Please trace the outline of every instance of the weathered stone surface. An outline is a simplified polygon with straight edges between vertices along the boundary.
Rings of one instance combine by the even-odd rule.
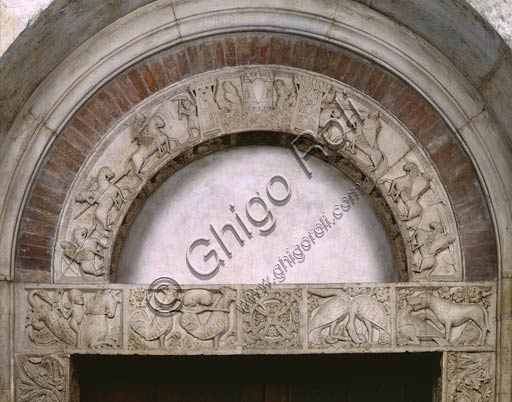
[[[341,79],[346,76],[362,89],[369,86],[371,94],[378,100],[387,104],[406,122],[413,128],[418,128],[416,132],[422,143],[435,159],[454,203],[456,217],[461,225],[462,232],[469,234],[461,236],[464,243],[475,230],[476,221],[465,223],[468,217],[478,216],[479,242],[487,248],[476,249],[474,245],[463,245],[463,252],[467,254],[468,273],[473,269],[479,271],[473,278],[483,279],[492,277],[492,267],[496,265],[495,253],[492,247],[493,241],[489,230],[487,213],[482,201],[482,196],[473,172],[462,150],[444,124],[418,96],[404,87],[401,81],[391,77],[382,69],[375,68],[367,74],[342,74]],[[78,166],[77,161],[83,160],[83,156],[74,153],[73,149],[85,149],[86,144],[76,137],[75,128],[91,142],[95,142],[97,137],[106,130],[106,125],[113,120],[102,113],[94,113],[92,106],[85,106],[68,125],[75,129],[63,131],[67,141],[62,141],[53,148],[43,169],[50,171],[53,177],[62,177],[67,181],[71,180]],[[87,105],[92,105],[105,99],[121,99],[126,102],[125,108],[140,100],[140,95],[150,94],[145,89],[138,93],[129,75],[142,77],[138,71],[144,71],[152,65],[164,66],[162,72],[173,75],[172,80],[179,80],[189,75],[191,70],[199,71],[211,62],[198,59],[203,53],[199,52],[197,59],[192,59],[179,48],[175,51],[161,56],[163,61],[159,61],[160,57],[156,57],[126,72],[126,76],[121,76],[97,94],[98,100],[91,100]],[[299,50],[310,46],[316,54],[322,49],[303,41],[294,42],[291,38],[275,38],[264,36],[249,36],[246,43],[254,43],[249,48],[253,55],[248,60],[259,63],[261,51],[281,57],[286,54],[286,49],[290,50],[289,58],[294,54],[300,54]],[[18,266],[22,269],[42,268],[49,260],[35,254],[34,244],[22,241],[18,259]],[[22,224],[25,228],[30,223],[28,218],[46,226],[55,226],[55,217],[49,212],[41,213],[35,198],[28,207]],[[346,65],[345,72],[354,59],[354,65],[360,63],[348,54],[339,52],[332,48],[330,58],[339,61],[333,73],[339,78],[340,63]],[[223,46],[225,59],[229,58],[229,50],[225,45],[232,42],[235,47],[237,40],[226,39],[222,42],[212,41],[212,48],[215,43]],[[51,211],[62,210],[62,197],[55,197]],[[328,72],[329,64],[316,63],[312,68],[319,68],[319,72]],[[468,215],[466,204],[468,195],[473,199],[473,211]],[[290,58],[281,60],[273,60],[269,57],[269,62],[290,62]],[[369,77],[373,77],[377,83],[372,85]],[[307,58],[295,62],[308,63]],[[71,150],[66,149],[67,144],[73,144]],[[30,264],[37,262],[32,268]],[[113,112],[112,116],[119,116]],[[227,130],[234,130],[227,126]],[[171,81],[168,77],[165,82]],[[224,124],[229,123],[229,118]]]
[[[345,169],[359,171],[363,178],[358,183],[369,192],[378,189],[393,212],[407,247],[409,274],[414,279],[458,279],[462,277],[461,257],[455,218],[437,172],[406,130],[383,109],[369,98],[357,94],[351,87],[316,77],[301,70],[250,67],[234,70],[221,70],[207,77],[187,81],[165,90],[122,118],[104,137],[101,146],[81,169],[64,206],[59,234],[53,256],[56,280],[62,281],[107,280],[112,253],[112,247],[124,215],[147,181],[187,149],[213,138],[232,133],[256,131],[289,132],[299,136],[308,133],[325,148],[344,158],[354,166]],[[44,248],[29,245],[20,247],[19,257],[47,259]],[[42,215],[33,204],[28,211],[37,218],[50,220],[52,216]],[[305,164],[306,175],[312,175]],[[485,252],[493,253],[490,246]]]
[[[64,285],[29,285],[17,287],[16,298],[19,307],[16,319],[16,353],[64,351],[68,353],[86,353],[191,354],[290,353],[330,353],[424,351],[493,351],[496,344],[496,291],[492,282],[415,284],[409,283],[379,284],[279,285],[274,284],[215,286],[182,286],[167,278],[161,278],[151,286],[117,285],[76,286]]]

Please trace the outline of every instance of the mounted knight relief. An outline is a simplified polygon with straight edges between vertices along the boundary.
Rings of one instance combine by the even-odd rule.
[[[209,139],[230,133],[253,131],[271,131],[313,136],[316,142],[350,161],[364,175],[363,189],[368,192],[379,189],[393,214],[406,245],[406,258],[410,278],[414,280],[460,280],[462,276],[460,243],[450,202],[433,165],[402,125],[372,100],[348,86],[297,69],[260,67],[256,66],[221,70],[178,83],[155,94],[140,104],[107,133],[83,166],[69,193],[60,220],[58,235],[53,255],[54,279],[58,282],[108,282],[114,241],[128,208],[149,179],[182,152]]]

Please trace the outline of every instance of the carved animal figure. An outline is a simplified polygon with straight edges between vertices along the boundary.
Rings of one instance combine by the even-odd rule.
[[[221,294],[219,298],[215,301],[212,293],[206,290],[199,289],[186,292],[183,299],[183,306],[182,315],[180,318],[180,325],[187,333],[200,340],[213,340],[214,347],[218,348],[222,337],[229,331],[232,324],[231,318],[232,312],[231,306],[236,300],[236,292],[228,288],[224,288],[220,290]]]
[[[131,141],[136,143],[137,148],[126,161],[126,170],[139,178],[145,174],[144,167],[151,156],[158,152],[159,159],[165,154],[171,152],[171,142],[176,146],[180,145],[179,141],[173,138],[169,138],[164,131],[166,125],[162,117],[155,115],[146,121],[146,117],[136,119],[132,127],[131,134]]]
[[[405,338],[405,342],[398,342],[401,344],[405,344],[420,345],[421,341],[426,340],[430,340],[442,347],[445,343],[445,337],[444,332],[440,329],[431,325],[421,318],[411,314],[412,308],[409,304],[399,310],[397,318],[398,328],[399,333]]]
[[[30,327],[27,333],[30,340],[37,344],[49,344],[61,341],[72,346],[78,346],[78,335],[70,326],[68,321],[58,309],[58,301],[52,299],[46,291],[42,290],[31,290],[28,295],[28,302],[32,310],[28,315],[26,327]],[[46,329],[50,334],[43,334]]]
[[[83,338],[86,347],[90,347],[96,349],[119,347],[118,338],[110,333],[111,328],[110,323],[116,316],[118,311],[118,307],[121,302],[121,292],[108,289],[104,289],[96,292],[92,298],[90,298],[86,304],[86,317],[84,321]]]
[[[484,345],[486,341],[487,332],[490,332],[488,313],[486,309],[478,304],[456,303],[449,302],[442,299],[427,292],[422,292],[412,297],[408,300],[414,311],[426,310],[428,314],[425,318],[436,324],[438,322],[442,324],[445,330],[445,339],[448,344],[451,339],[451,335],[453,327],[458,327],[469,322],[473,322],[480,331],[479,344]]]
[[[348,316],[351,299],[346,293],[342,293],[342,294],[331,297],[326,301],[314,310],[312,311],[309,323],[309,328],[310,340],[314,343],[319,343],[321,334],[324,329],[329,328],[328,334],[325,339],[329,344],[341,340],[349,340],[347,339],[341,339],[337,332],[337,328],[345,323]]]
[[[75,197],[75,201],[88,204],[75,218],[81,215],[87,209],[92,206],[95,206],[93,218],[93,226],[100,231],[111,231],[111,215],[114,208],[119,210],[125,200],[122,192],[116,183],[119,179],[114,182],[115,174],[109,167],[103,167],[99,169],[96,178],[92,179],[84,191],[78,192]]]
[[[382,127],[379,118],[378,112],[368,114],[368,118],[363,120],[359,118],[358,124],[354,124],[355,128],[353,137],[347,136],[349,144],[348,149],[353,155],[358,150],[369,159],[368,171],[375,171],[383,164],[387,164],[386,157],[378,147],[377,139]]]
[[[390,181],[390,187],[388,191],[388,194],[395,203],[402,202],[406,209],[406,212],[402,216],[402,220],[410,220],[422,216],[423,208],[419,202],[419,200],[425,192],[429,190],[431,178],[428,176],[420,172],[419,167],[413,162],[406,162],[403,167],[405,174],[401,176],[397,177]]]
[[[448,248],[455,241],[456,237],[445,234],[440,222],[432,222],[430,225],[431,230],[419,229],[414,233],[413,237],[414,243],[412,249],[413,252],[419,250],[421,258],[420,263],[413,266],[413,271],[420,273],[423,271],[433,269],[437,261],[437,255]]]
[[[168,333],[169,334],[173,327],[173,318],[166,317],[162,317],[158,315],[154,315],[149,313],[144,310],[137,310],[131,315],[129,324],[133,331],[135,332],[147,341],[153,341],[158,340],[160,348],[165,348],[165,339]]]
[[[349,320],[347,326],[348,331],[352,340],[356,343],[374,342],[374,338],[380,344],[387,344],[390,340],[390,336],[389,321],[385,310],[381,303],[372,297],[367,295],[355,296],[351,303],[349,313]],[[366,339],[360,337],[356,330],[356,319],[360,320],[365,326],[367,330]],[[379,332],[376,338],[375,336],[375,331]]]
[[[102,276],[105,272],[103,264],[104,255],[103,254],[105,248],[96,238],[92,237],[88,229],[83,227],[73,230],[73,241],[61,241],[60,244],[63,250],[63,254],[69,265],[64,271],[64,276],[74,263],[79,266],[80,272],[95,276]]]

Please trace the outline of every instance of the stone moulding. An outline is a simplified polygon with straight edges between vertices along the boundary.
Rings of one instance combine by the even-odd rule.
[[[289,285],[273,286],[255,293],[253,286],[241,285],[211,286],[183,286],[178,290],[169,287],[158,293],[147,286],[106,284],[84,285],[55,284],[51,285],[16,285],[17,312],[15,326],[15,352],[20,353],[46,353],[57,352],[91,354],[230,354],[253,353],[357,353],[365,352],[494,351],[496,343],[496,290],[494,284],[486,282],[468,282],[462,283],[431,283]],[[162,299],[165,306],[174,306],[172,312],[162,308]]]
[[[360,185],[368,194],[376,189],[382,195],[393,215],[405,244],[408,275],[412,280],[460,280],[462,276],[462,260],[460,240],[451,203],[434,164],[406,128],[370,98],[351,87],[304,70],[267,66],[252,66],[241,68],[228,68],[180,82],[151,96],[123,117],[103,138],[81,168],[67,197],[61,217],[53,255],[53,274],[55,282],[108,282],[114,245],[121,225],[128,210],[148,181],[186,151],[212,140],[234,133],[260,131],[291,134],[292,138],[309,139],[348,161],[362,174]]]

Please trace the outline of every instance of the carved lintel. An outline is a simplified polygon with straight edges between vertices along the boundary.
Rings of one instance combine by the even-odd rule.
[[[18,355],[16,358],[16,402],[69,402],[69,379],[70,365],[69,356],[65,355],[60,356],[50,355]]]
[[[444,402],[490,402],[494,401],[495,389],[495,354],[482,352],[477,353],[459,352],[449,352],[445,354],[443,383],[444,393]]]
[[[303,350],[304,352],[377,351],[493,351],[496,343],[496,296],[494,284],[487,282],[436,283],[427,285],[410,283],[388,284],[275,285],[260,293],[246,285],[182,286],[179,295],[161,294],[172,309],[172,315],[166,310],[161,314],[152,304],[148,287],[129,285],[104,285],[81,287],[62,285],[21,287],[17,297],[20,301],[20,314],[16,315],[17,350],[26,352],[55,350],[70,353],[114,353],[135,351],[145,354],[223,353],[243,350]]]

